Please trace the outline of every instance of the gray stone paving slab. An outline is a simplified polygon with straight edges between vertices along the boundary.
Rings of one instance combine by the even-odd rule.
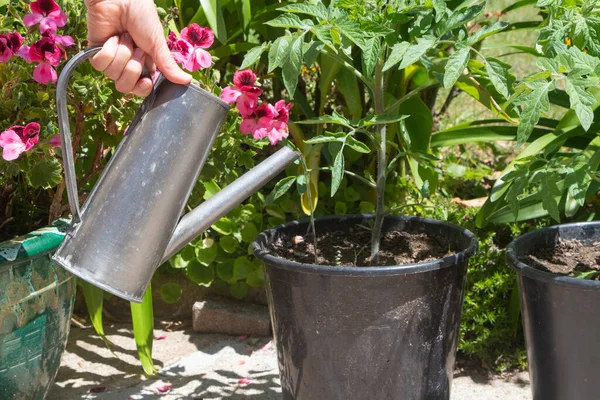
[[[178,399],[215,400],[281,400],[275,348],[270,338],[258,339],[194,333],[191,329],[173,332],[155,331],[154,355],[156,364],[161,369],[156,378],[146,378],[141,375],[131,331],[127,324],[117,325],[106,328],[108,338],[114,343],[113,354],[109,351],[101,340],[92,334],[92,329],[72,328],[68,346],[56,382],[46,400],[104,399],[117,400],[147,400],[151,399],[174,400]],[[451,400],[532,400],[528,383],[498,379],[489,380],[481,376],[465,374],[454,377]],[[159,392],[171,386],[165,393]]]

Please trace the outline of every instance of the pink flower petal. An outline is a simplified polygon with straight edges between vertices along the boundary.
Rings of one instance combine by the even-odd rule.
[[[242,335],[244,336],[239,336],[238,339],[242,341],[243,341],[247,340],[248,336],[246,335]]]
[[[221,95],[221,99],[228,103],[228,104],[232,104],[240,97],[242,93],[238,88],[234,87],[227,87],[222,90]]]
[[[17,54],[17,56],[21,57],[22,58],[29,64],[33,63],[32,62],[30,55],[30,47],[28,46],[22,46],[19,50]]]
[[[11,144],[16,143],[23,143],[23,142],[20,136],[12,129],[8,129],[0,134],[0,147],[4,147]]]
[[[249,69],[244,69],[246,70],[241,70],[237,71],[234,75],[233,81],[236,86],[240,88],[244,86],[248,86],[253,87],[257,79],[256,75],[253,71]]]
[[[201,27],[197,24],[194,23],[181,30],[181,38],[185,40],[191,44],[195,48],[209,48],[214,42],[214,32],[209,28],[205,27]]]
[[[34,70],[33,75],[34,79],[38,82],[47,85],[51,82],[55,83],[57,79],[57,74],[53,67],[49,64],[44,62],[39,64],[38,64]]]
[[[70,36],[54,35],[56,42],[66,47],[74,45],[75,43],[74,39]]]
[[[274,342],[270,341],[268,343],[263,346],[260,350],[271,350],[273,347],[273,343]]]
[[[254,114],[257,108],[258,104],[258,98],[253,95],[250,95],[246,92],[242,92],[242,94],[236,101],[236,106],[242,115],[243,116],[250,116]]]
[[[172,388],[172,384],[163,384],[165,385],[160,385],[156,387],[156,390],[160,393],[165,393],[169,392]]]
[[[240,126],[240,131],[244,134],[250,134],[254,132],[257,127],[257,124],[254,118],[247,118],[242,121],[242,122]]]
[[[155,336],[154,339],[157,340],[165,340],[167,337],[167,335],[162,335],[160,336]]]
[[[41,14],[35,13],[30,13],[32,14],[28,14],[23,17],[23,22],[26,27],[29,27],[34,25],[38,23],[42,20],[43,16]]]
[[[61,147],[61,142],[60,135],[54,135],[48,142],[49,144],[54,147]]]
[[[243,365],[246,364],[246,361],[244,360],[240,360],[236,363],[239,365]]]
[[[241,385],[247,385],[252,383],[253,379],[251,378],[242,378],[237,382]]]

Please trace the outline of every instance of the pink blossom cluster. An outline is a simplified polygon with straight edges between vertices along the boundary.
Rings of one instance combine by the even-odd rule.
[[[229,104],[235,103],[241,115],[243,120],[240,127],[241,132],[245,134],[252,134],[254,138],[259,140],[264,138],[268,138],[270,143],[274,145],[281,140],[288,137],[289,132],[288,128],[289,114],[292,104],[286,104],[284,100],[280,100],[274,105],[264,102],[259,105],[259,98],[263,91],[259,88],[255,86],[257,79],[255,73],[248,69],[237,71],[234,75],[234,86],[225,87],[221,94],[221,98]]]
[[[13,126],[6,130],[0,134],[0,146],[2,149],[2,156],[5,161],[12,161],[18,159],[21,154],[32,149],[39,142],[40,125],[36,122],[31,122],[24,126]],[[53,147],[61,147],[60,137],[59,135],[55,135],[46,143]]]
[[[73,45],[74,41],[72,37],[59,35],[56,32],[59,27],[63,27],[67,21],[67,17],[54,0],[38,0],[30,3],[31,13],[26,15],[23,19],[25,26],[29,27],[39,24],[41,38],[30,46],[23,45],[24,38],[17,32],[0,35],[0,62],[7,62],[13,56],[19,56],[29,63],[38,63],[33,72],[33,76],[36,81],[43,84],[55,83],[57,79],[57,74],[54,68],[60,64],[61,59],[66,59],[65,47]]]
[[[174,32],[170,31],[167,40],[168,46],[176,62],[180,64],[185,69],[191,72],[195,72],[201,68],[209,68],[212,64],[212,57],[206,49],[210,48],[214,42],[214,32],[209,28],[200,26],[194,23],[182,30],[179,39]]]

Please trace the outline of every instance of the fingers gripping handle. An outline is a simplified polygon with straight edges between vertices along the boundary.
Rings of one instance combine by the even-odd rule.
[[[101,47],[92,47],[77,54],[66,64],[61,73],[57,83],[56,98],[58,113],[58,124],[62,147],[62,153],[68,199],[70,208],[73,218],[73,222],[78,222],[81,220],[75,167],[67,105],[68,91],[68,85],[72,74],[78,65],[97,54],[101,49]],[[151,73],[145,68],[141,76],[152,79]],[[152,100],[149,100],[144,103],[151,104]],[[140,116],[136,115],[136,121]],[[144,114],[142,112],[137,114]]]
[[[74,223],[80,221],[80,214],[78,193],[71,136],[67,105],[68,89],[68,85],[71,75],[79,64],[93,56],[102,48],[100,47],[93,47],[79,53],[73,57],[65,66],[62,71],[58,80],[56,92],[56,97],[58,116],[58,124],[62,147],[63,166],[65,175],[67,194]]]

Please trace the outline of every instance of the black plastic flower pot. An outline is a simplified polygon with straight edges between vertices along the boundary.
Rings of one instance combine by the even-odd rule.
[[[264,263],[267,294],[278,354],[283,399],[314,400],[320,399],[361,400],[369,399],[440,400],[449,398],[461,315],[468,258],[476,252],[477,241],[471,232],[449,223],[412,217],[389,216],[384,220],[383,230],[427,234],[443,245],[454,249],[456,254],[442,259],[417,264],[383,267],[344,267],[304,264],[277,257],[269,252],[270,245],[278,239],[307,234],[308,222],[294,222],[263,232],[253,243],[254,253]],[[316,220],[317,234],[332,230],[339,231],[362,225],[374,216],[343,216],[322,218]]]
[[[532,232],[517,238],[508,246],[506,255],[508,263],[517,272],[520,291],[522,317],[526,341],[533,400],[576,400],[595,399],[600,398],[597,379],[600,367],[600,282],[561,276],[537,269],[523,262],[531,253],[544,249],[552,249],[559,239],[576,239],[585,242],[600,241],[600,222],[560,225]]]

